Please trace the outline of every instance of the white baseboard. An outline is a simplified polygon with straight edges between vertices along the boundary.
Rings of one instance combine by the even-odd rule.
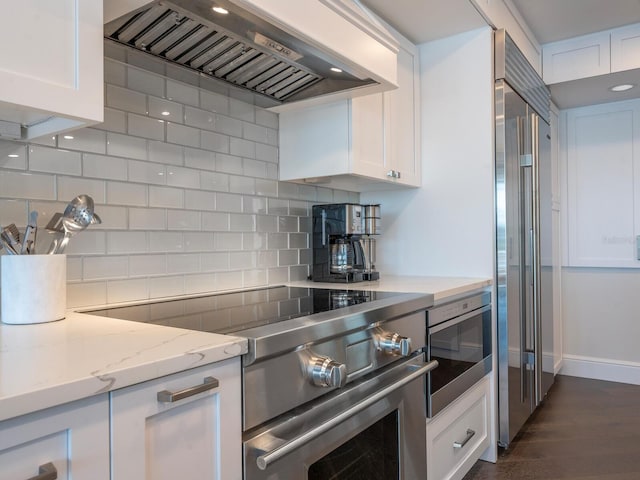
[[[640,385],[640,363],[581,356],[564,354],[562,367],[559,373],[565,375],[631,384]]]

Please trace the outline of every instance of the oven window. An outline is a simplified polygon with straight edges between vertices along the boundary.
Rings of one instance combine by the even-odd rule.
[[[433,394],[476,364],[480,362],[491,353],[491,311],[487,310],[462,322],[429,335],[430,360],[438,360],[439,366],[430,373],[430,393]]]
[[[377,480],[385,480],[398,478],[399,472],[399,464],[398,411],[394,411],[371,426],[327,455],[311,465],[308,474],[308,480],[354,480],[358,479]]]

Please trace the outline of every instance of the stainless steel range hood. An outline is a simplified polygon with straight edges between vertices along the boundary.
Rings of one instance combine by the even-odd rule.
[[[291,105],[302,106],[388,90],[396,87],[397,49],[391,36],[354,0],[214,0],[157,0],[140,6],[140,1],[131,0],[129,4],[138,5],[135,9],[108,22],[105,26],[105,37],[205,75],[251,91],[270,100],[265,104],[281,111]],[[226,14],[216,13],[214,6],[227,10]],[[105,19],[112,17],[105,9]]]

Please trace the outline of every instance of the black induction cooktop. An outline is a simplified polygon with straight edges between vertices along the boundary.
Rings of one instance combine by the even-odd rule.
[[[294,287],[278,286],[237,292],[168,300],[123,307],[117,307],[88,311],[83,313],[120,319],[222,334],[235,333],[252,328],[310,315],[391,297],[404,294],[397,292],[382,292],[376,291]]]

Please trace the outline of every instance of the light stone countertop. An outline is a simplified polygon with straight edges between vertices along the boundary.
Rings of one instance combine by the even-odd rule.
[[[237,337],[113,319],[68,311],[65,319],[54,322],[31,325],[0,325],[0,421],[10,418],[155,378],[237,356],[247,352],[247,340]]]
[[[314,282],[310,280],[288,283],[291,286],[325,288],[360,289],[379,291],[387,291],[413,293],[433,293],[435,303],[444,300],[449,297],[470,292],[481,289],[490,287],[493,282],[491,278],[459,277],[424,276],[404,276],[382,275],[379,280],[370,282],[346,283],[330,283]]]

